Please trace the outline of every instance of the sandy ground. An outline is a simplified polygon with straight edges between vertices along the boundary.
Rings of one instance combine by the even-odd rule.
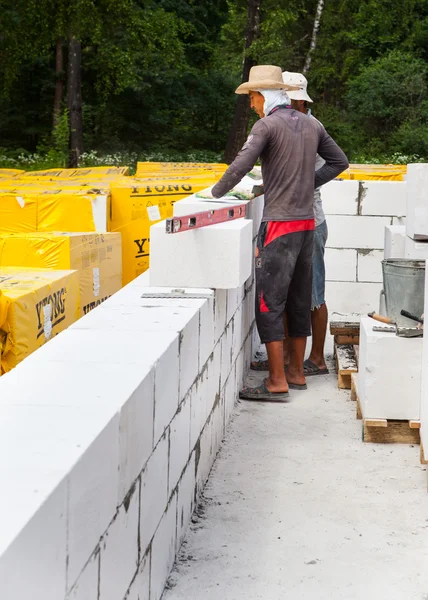
[[[240,402],[208,482],[202,503],[198,509],[164,595],[164,600],[355,600],[428,600],[428,500],[425,468],[419,464],[419,448],[414,446],[364,444],[361,440],[361,422],[355,419],[355,404],[351,402],[349,392],[337,390],[336,374],[308,379],[308,391],[293,391],[289,404],[281,405]]]

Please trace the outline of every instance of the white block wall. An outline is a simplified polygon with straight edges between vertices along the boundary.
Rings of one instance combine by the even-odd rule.
[[[251,359],[254,293],[252,277],[240,289],[224,291],[148,288],[146,273],[44,347],[0,380],[0,487],[0,598],[10,600],[159,600],[194,509],[210,471]]]
[[[362,313],[378,309],[380,292],[382,288],[382,269],[381,262],[384,257],[385,237],[385,227],[402,224],[406,211],[406,183],[389,181],[332,181],[320,189],[328,228],[328,239],[325,257],[326,271],[326,301],[330,312],[349,313],[353,312]]]

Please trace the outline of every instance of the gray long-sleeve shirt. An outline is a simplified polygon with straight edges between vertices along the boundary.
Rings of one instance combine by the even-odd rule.
[[[314,219],[314,189],[328,182],[345,170],[349,163],[343,152],[318,121],[292,109],[279,109],[258,121],[254,126],[246,142],[234,161],[220,180],[212,189],[213,196],[219,198],[232,189],[253,167],[259,156],[261,160],[265,196],[264,221],[284,221]],[[325,160],[325,164],[315,172],[315,164],[317,153]]]

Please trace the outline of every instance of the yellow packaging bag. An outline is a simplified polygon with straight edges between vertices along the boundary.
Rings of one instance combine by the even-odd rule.
[[[30,234],[0,235],[0,268],[4,266],[27,267],[39,269],[62,270],[76,270],[79,275],[80,287],[81,315],[85,314],[100,304],[121,288],[122,280],[121,237],[119,233],[106,233],[102,234],[90,233],[62,233],[46,234],[37,232]]]
[[[59,194],[42,194],[37,197],[37,230],[41,232],[53,232],[57,231],[78,232],[106,232],[108,224],[109,204],[109,196],[104,194],[96,195],[65,194],[61,193]]]
[[[0,268],[0,374],[7,372],[38,348],[78,319],[80,310],[78,273],[74,271],[56,271],[18,270],[14,268]]]
[[[209,172],[213,173],[222,174],[227,170],[228,165],[219,163],[167,163],[145,162],[138,162],[137,167],[136,176],[140,177],[163,174],[161,175],[181,174],[185,175],[198,173],[202,175]]]
[[[25,171],[16,169],[0,169],[0,178],[6,178],[6,179],[17,176],[21,174],[25,173]]]
[[[34,195],[9,193],[0,195],[0,232],[12,233],[19,232],[29,232],[37,230],[37,199]]]
[[[107,166],[105,167],[95,167],[72,169],[52,169],[46,170],[25,172],[22,178],[31,179],[76,179],[83,178],[87,179],[112,178],[129,174],[129,167],[123,167]]]
[[[61,231],[76,232],[106,232],[107,230],[110,207],[110,197],[105,194],[90,194],[77,191],[73,193],[65,193],[27,194],[13,193],[0,195],[0,232],[9,233],[38,231],[49,232]]]
[[[394,181],[404,181],[407,170],[407,165],[389,165],[367,164],[351,164],[346,171],[339,175],[338,179],[355,180],[371,180]]]

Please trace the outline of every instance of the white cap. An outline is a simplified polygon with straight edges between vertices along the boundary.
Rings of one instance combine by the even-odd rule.
[[[307,92],[307,79],[300,73],[295,73],[286,71],[282,73],[283,82],[290,86],[298,87],[299,89],[292,91],[287,91],[287,94],[291,100],[303,100],[309,102],[313,102]]]

